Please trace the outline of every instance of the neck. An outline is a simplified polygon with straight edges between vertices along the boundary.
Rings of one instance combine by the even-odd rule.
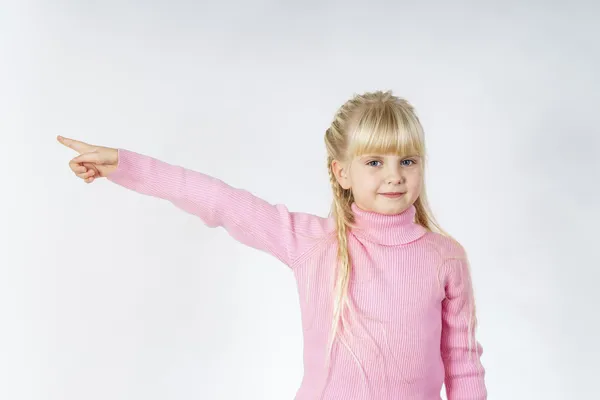
[[[351,230],[356,236],[368,241],[388,246],[407,244],[423,236],[428,230],[420,225],[415,223],[416,207],[412,205],[401,213],[392,215],[383,214],[372,211],[367,211],[362,209],[354,202],[351,207],[354,214],[355,222],[355,227]]]

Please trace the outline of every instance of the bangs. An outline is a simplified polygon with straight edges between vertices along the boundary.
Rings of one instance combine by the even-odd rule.
[[[388,104],[377,104],[360,111],[358,116],[350,127],[350,141],[348,151],[349,157],[356,157],[368,154],[394,154],[402,157],[408,155],[423,156],[425,152],[422,129],[420,123],[414,119],[415,117],[399,107]]]

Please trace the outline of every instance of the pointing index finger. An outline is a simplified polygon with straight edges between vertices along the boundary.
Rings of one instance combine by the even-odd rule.
[[[84,153],[94,151],[95,147],[87,143],[68,138],[63,137],[61,136],[57,136],[57,140],[64,145],[76,151],[81,154]]]

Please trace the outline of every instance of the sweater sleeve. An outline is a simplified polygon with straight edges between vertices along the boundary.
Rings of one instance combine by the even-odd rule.
[[[292,267],[297,257],[325,234],[327,220],[310,214],[290,212],[284,205],[273,205],[255,196],[248,191],[232,187],[216,178],[202,173],[166,163],[154,158],[123,149],[118,149],[118,165],[116,170],[107,177],[109,181],[139,193],[167,200],[179,208],[198,217],[209,227],[223,227],[231,237],[248,246],[271,254],[287,265]]]
[[[476,318],[472,283],[466,256],[462,253],[461,257],[451,259],[445,263],[446,276],[445,289],[445,298],[442,303],[442,327],[441,352],[445,370],[445,383],[447,400],[487,400],[487,393],[485,382],[485,369],[481,363],[482,347],[475,337],[474,326]]]

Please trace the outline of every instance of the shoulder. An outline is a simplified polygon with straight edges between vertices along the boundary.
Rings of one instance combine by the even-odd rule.
[[[311,258],[317,252],[330,245],[334,245],[337,235],[335,221],[330,217],[323,217],[307,212],[293,212],[292,223],[296,237],[301,244],[298,255],[290,265],[294,270],[300,265],[306,264],[306,260]]]
[[[321,239],[327,237],[333,232],[335,232],[335,221],[330,217],[323,217],[307,212],[292,212],[292,224],[297,235],[302,237],[316,239]]]
[[[465,248],[458,240],[450,236],[441,233],[428,231],[423,238],[423,243],[428,247],[424,250],[430,254],[430,258],[434,261],[438,272],[445,283],[465,281],[464,279],[469,273],[469,262]]]
[[[449,259],[462,258],[466,257],[466,250],[460,242],[454,238],[437,232],[427,231],[421,240],[422,244],[428,247],[428,250],[434,252],[444,260]]]

